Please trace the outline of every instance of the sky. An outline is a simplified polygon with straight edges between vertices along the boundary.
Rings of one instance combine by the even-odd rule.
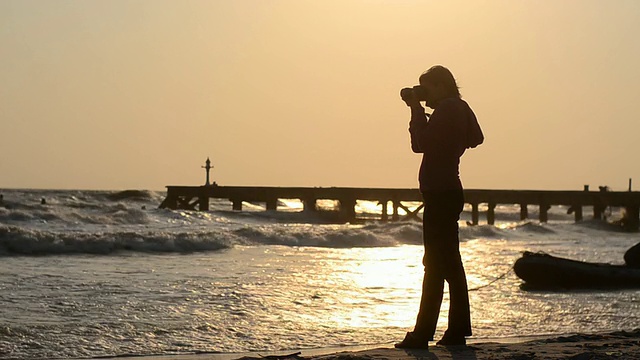
[[[466,189],[580,190],[585,186],[609,185],[612,190],[626,191],[630,177],[640,189],[640,124],[637,98],[640,93],[640,1],[632,0],[471,0],[467,1],[357,0],[125,0],[0,0],[0,188],[89,189],[163,189],[167,185],[201,185],[205,182],[204,160],[212,159],[212,177],[219,185],[278,186],[416,187],[420,156],[411,152],[408,131],[409,110],[399,97],[399,89],[417,84],[419,75],[436,63],[448,67],[456,77],[463,97],[474,109],[485,134],[485,143],[461,158],[461,178]]]

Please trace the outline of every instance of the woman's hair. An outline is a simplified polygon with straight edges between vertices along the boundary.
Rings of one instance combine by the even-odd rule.
[[[461,96],[455,79],[453,75],[446,67],[439,65],[435,65],[422,74],[419,79],[420,83],[427,82],[433,84],[439,84],[445,88],[448,96],[460,98]]]

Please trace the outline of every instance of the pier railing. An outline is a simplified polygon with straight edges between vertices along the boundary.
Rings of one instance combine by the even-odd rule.
[[[410,219],[419,219],[418,214],[423,205],[411,208],[406,202],[422,203],[422,197],[418,189],[386,188],[316,187],[261,187],[204,185],[204,186],[167,186],[167,196],[159,208],[198,210],[209,211],[209,198],[228,199],[231,203],[232,210],[242,211],[243,202],[264,203],[267,211],[277,211],[278,199],[300,199],[306,212],[323,212],[317,208],[317,201],[321,199],[335,200],[339,201],[339,209],[331,212],[331,219],[337,222],[357,222],[356,205],[358,200],[378,201],[382,207],[379,221],[396,221]],[[520,205],[520,219],[528,218],[528,205],[539,206],[538,216],[541,222],[547,222],[549,207],[556,205],[564,205],[569,207],[569,212],[573,213],[576,221],[583,221],[583,207],[593,207],[593,218],[601,218],[606,207],[623,207],[626,211],[626,228],[638,229],[640,209],[640,192],[587,191],[505,190],[490,190],[464,189],[465,203],[471,204],[472,224],[479,224],[479,204],[486,204],[486,218],[488,224],[495,224],[495,207],[500,204]],[[392,214],[388,214],[389,203],[393,208]],[[399,212],[400,207],[406,213],[401,216]]]

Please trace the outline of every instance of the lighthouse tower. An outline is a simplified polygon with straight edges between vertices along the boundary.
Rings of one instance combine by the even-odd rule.
[[[202,166],[206,171],[206,181],[205,186],[210,186],[210,171],[213,167],[212,165],[211,167],[211,162],[209,158],[207,158],[205,165],[206,166]]]

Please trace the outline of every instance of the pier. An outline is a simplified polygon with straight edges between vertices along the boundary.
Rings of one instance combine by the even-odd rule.
[[[383,221],[420,220],[418,213],[424,207],[419,189],[384,188],[316,187],[269,187],[221,186],[214,185],[194,186],[167,186],[167,196],[159,208],[209,211],[209,199],[226,199],[230,201],[231,210],[243,211],[243,202],[264,203],[266,211],[277,211],[278,199],[299,199],[304,207],[303,211],[316,213],[336,222],[353,222],[362,221],[356,212],[356,204],[358,200],[376,201],[382,208],[378,219],[367,219]],[[486,222],[493,225],[495,221],[495,207],[501,204],[520,205],[520,220],[528,219],[528,205],[538,206],[539,222],[548,222],[548,211],[552,205],[565,205],[574,216],[576,222],[583,220],[583,207],[593,207],[593,218],[602,219],[606,207],[620,207],[626,209],[624,227],[629,230],[637,230],[640,223],[640,192],[630,191],[619,192],[602,189],[598,191],[590,191],[586,185],[584,190],[580,191],[510,190],[486,190],[464,189],[465,202],[471,205],[472,225],[479,225],[479,204],[486,204]],[[317,200],[337,200],[340,208],[335,211],[323,211],[318,209]],[[410,202],[423,204],[411,209]],[[392,207],[392,214],[388,214],[389,205]],[[406,214],[399,214],[399,209],[403,209]]]

